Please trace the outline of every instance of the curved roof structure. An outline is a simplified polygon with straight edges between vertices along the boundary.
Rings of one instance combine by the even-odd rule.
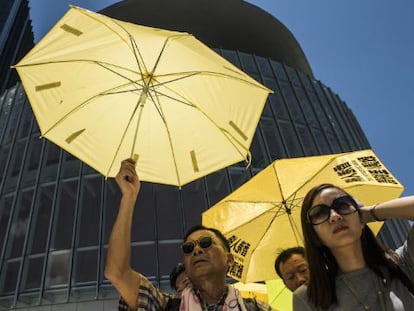
[[[124,0],[106,8],[99,12],[103,14],[121,20],[143,25],[172,30],[183,31],[191,33],[210,47],[236,50],[272,59],[297,69],[313,77],[311,68],[299,44],[289,30],[277,19],[265,11],[251,4],[241,0]]]

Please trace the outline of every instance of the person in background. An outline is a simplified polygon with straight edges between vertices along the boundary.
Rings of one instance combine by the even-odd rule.
[[[279,253],[275,261],[275,268],[276,272],[283,281],[285,285],[289,290],[293,292],[303,284],[308,284],[309,278],[309,273],[308,264],[305,258],[305,249],[299,245],[298,247],[294,247],[288,248]]]
[[[116,177],[116,181],[122,192],[118,214],[110,234],[105,271],[105,277],[110,281],[120,294],[119,310],[151,310],[155,311],[168,310],[193,311],[220,311],[224,310],[257,311],[271,311],[271,307],[264,303],[255,299],[243,299],[235,288],[226,284],[226,274],[229,267],[234,261],[228,241],[219,230],[198,225],[190,229],[186,234],[181,248],[183,253],[183,261],[186,273],[191,282],[192,286],[185,289],[179,299],[159,290],[144,276],[130,267],[132,217],[140,187],[140,182],[135,170],[135,162],[131,159],[122,161],[120,170]],[[174,300],[178,303],[170,303]]]
[[[344,190],[332,184],[322,184],[311,189],[304,198],[301,213],[301,218],[304,241],[310,274],[309,284],[301,286],[293,294],[293,311],[314,310],[374,310],[378,311],[395,310],[414,310],[414,231],[411,227],[407,240],[403,245],[395,251],[387,249],[380,245],[367,223],[395,218],[414,220],[414,196],[400,198],[370,206],[360,206],[351,195]]]
[[[185,268],[184,264],[180,262],[173,268],[170,274],[170,287],[176,291],[178,296],[180,296],[184,289],[191,285],[191,283],[187,276],[185,272]]]

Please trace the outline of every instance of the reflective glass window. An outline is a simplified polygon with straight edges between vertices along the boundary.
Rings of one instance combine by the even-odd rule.
[[[52,244],[52,249],[67,249],[72,247],[72,238],[75,212],[77,200],[77,190],[78,184],[77,180],[73,181],[65,181],[60,184],[59,195],[58,204],[57,202],[55,217],[54,222]]]
[[[8,261],[4,262],[0,277],[0,293],[4,294],[13,292],[16,290],[17,282],[18,271],[20,266],[20,260],[15,260],[11,261]]]
[[[5,177],[7,172],[6,168],[7,160],[9,153],[10,149],[10,145],[8,146],[0,146],[0,184],[2,184],[3,180]]]
[[[157,195],[155,199],[155,205],[157,216],[158,238],[159,240],[168,239],[174,239],[182,237],[182,227],[181,225],[182,213],[180,208],[178,187],[174,186],[162,185],[160,184],[156,186]],[[139,214],[137,217],[141,217]]]
[[[271,159],[274,160],[279,158],[283,158],[287,157],[286,150],[281,134],[274,119],[268,118],[264,118],[261,122],[261,127],[263,131],[266,144],[267,142],[267,147],[269,151]]]
[[[287,76],[282,64],[279,63],[275,61],[271,61],[271,66],[278,80],[288,81]]]
[[[164,275],[168,276],[173,268],[177,262],[182,262],[183,257],[182,252],[180,246],[182,242],[168,243],[163,243],[161,242],[158,247],[158,251],[159,257],[158,255],[160,274],[161,276]],[[164,255],[168,253],[168,256]]]
[[[101,214],[101,209],[102,177],[97,176],[95,177],[88,177],[83,179],[81,190],[81,203],[79,209],[79,229],[77,237],[77,245],[82,247],[87,246],[98,245]]]
[[[295,95],[289,83],[287,82],[283,82],[283,81],[280,83],[281,91],[286,102],[287,108],[293,121],[293,122],[302,124],[306,123],[302,112],[298,103]]]
[[[17,203],[13,221],[10,230],[8,246],[7,257],[10,258],[18,257],[22,256],[22,252],[29,221],[29,219],[33,194],[33,190],[29,190],[20,193],[18,197]]]
[[[10,217],[12,209],[12,205],[14,200],[14,195],[12,194],[13,195],[9,195],[1,197],[0,202],[0,253],[3,249],[6,235],[8,227],[8,225],[10,221]],[[1,256],[0,257],[3,257],[3,254],[0,254]]]
[[[282,136],[283,134],[284,141],[286,145],[288,158],[289,157],[299,157],[303,155],[303,152],[301,147],[299,143],[299,140],[296,134],[292,124],[288,122],[282,122],[282,120],[279,124],[281,131]]]
[[[252,168],[263,168],[269,164],[267,153],[265,147],[265,143],[264,143],[262,135],[261,136],[260,126],[259,126],[256,131],[250,148],[252,158],[251,160],[251,164]]]
[[[43,164],[42,168],[40,181],[41,183],[53,181],[57,178],[56,177],[58,171],[58,167],[60,154],[62,151],[58,146],[50,142],[46,141],[44,143],[46,144],[45,149],[43,160]]]
[[[71,257],[71,252],[68,250],[63,250],[61,251],[55,251],[50,253],[48,259],[46,279],[45,283],[45,287],[47,288],[59,285],[66,285],[68,282],[69,265]]]
[[[62,168],[62,177],[65,178],[75,177],[79,175],[80,173],[81,162],[75,157],[69,153],[65,151],[64,152]]]
[[[234,190],[241,186],[243,184],[248,180],[249,180],[252,175],[251,174],[249,170],[247,169],[231,167],[229,169],[230,178],[232,186],[233,191]]]
[[[97,247],[93,249],[80,249],[76,251],[74,271],[73,278],[73,284],[79,284],[91,282],[95,282],[97,278],[98,256],[98,252]]]
[[[16,187],[19,175],[22,167],[23,167],[24,161],[23,161],[25,153],[24,152],[26,141],[21,141],[17,143],[16,143],[13,149],[10,163],[7,175],[7,177],[4,184],[4,192],[13,191]]]
[[[264,77],[269,78],[273,81],[274,77],[273,71],[270,65],[269,59],[261,57],[256,56],[255,59],[261,74]],[[266,82],[265,85],[267,85]]]
[[[40,288],[44,261],[44,256],[27,257],[24,264],[23,274],[22,279],[21,290],[25,291],[26,290],[31,290]]]
[[[141,183],[141,187],[139,195],[137,201],[133,217],[132,229],[132,233],[131,237],[132,241],[152,241],[156,240],[157,227],[153,224],[157,224],[157,212],[155,207],[157,203],[156,202],[160,196],[154,194],[155,188],[155,184],[149,183]],[[172,204],[176,204],[177,198],[173,197],[172,199]],[[118,209],[119,201],[116,204],[115,208]]]
[[[226,195],[230,192],[229,181],[227,174],[227,170],[226,169],[222,169],[206,176],[206,181],[208,189],[209,202],[210,206],[213,205],[223,198]]]
[[[302,88],[302,86],[299,78],[297,74],[296,70],[291,67],[287,66],[285,66],[286,71],[288,75],[289,79],[294,86]]]
[[[254,59],[252,55],[247,53],[239,52],[240,62],[241,60],[242,67],[244,70],[244,71],[249,73],[249,75],[256,75],[257,78],[259,72]],[[257,80],[256,78],[256,80],[260,82],[260,80]]]
[[[103,235],[103,239],[104,245],[108,243],[109,238],[114,221],[118,211],[120,200],[120,191],[114,179],[109,179],[105,180],[105,187],[104,210],[104,214]],[[141,186],[144,188],[142,182]]]
[[[159,262],[155,259],[158,257],[156,244],[155,243],[148,243],[137,245],[133,245],[131,249],[131,267],[135,270],[148,277],[152,278],[158,275],[157,266]],[[159,254],[159,256],[166,256],[166,254]],[[152,258],[149,260],[147,259]]]
[[[49,229],[50,223],[55,185],[41,186],[38,191],[36,204],[35,206],[31,228],[31,233],[29,234],[28,253],[31,254],[41,253],[45,252]]]
[[[298,134],[302,143],[304,147],[305,153],[305,155],[309,156],[310,155],[315,155],[319,154],[313,138],[307,127],[299,126],[297,128]]]
[[[35,183],[37,175],[41,160],[42,141],[35,137],[31,137],[31,141],[29,145],[28,152],[24,166],[21,183],[21,187],[24,187],[32,185]]]
[[[184,186],[181,191],[183,203],[184,213],[183,211],[185,222],[187,228],[197,224],[201,224],[201,213],[207,209],[206,198],[206,193],[204,183],[204,178],[201,178],[190,183]],[[177,215],[174,219],[177,225],[182,224],[181,218],[176,217],[182,215]],[[184,232],[183,232],[177,236],[171,236],[177,238],[181,238]],[[183,231],[182,227],[180,229]]]
[[[33,118],[34,119],[30,104],[27,101],[24,105],[22,116],[19,126],[18,134],[17,138],[23,138],[28,136],[30,132],[30,128],[32,123]]]
[[[17,127],[19,114],[22,108],[21,103],[17,102],[13,102],[16,89],[17,88],[13,88],[10,92],[8,92],[5,100],[5,104],[2,111],[3,115],[0,119],[5,120],[4,125],[6,126],[4,132],[3,140],[2,144],[7,144],[11,142],[13,137],[15,133],[16,127]]]

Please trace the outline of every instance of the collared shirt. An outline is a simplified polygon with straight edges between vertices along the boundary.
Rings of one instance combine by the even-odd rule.
[[[140,310],[153,311],[165,311],[170,310],[170,306],[175,305],[179,302],[179,298],[175,297],[168,293],[161,291],[152,284],[148,279],[141,275],[141,282],[138,295],[137,302],[137,307],[136,311]],[[250,311],[270,311],[272,310],[270,306],[263,302],[255,299],[243,299],[247,310]],[[120,297],[118,310],[123,311],[131,311],[131,310],[124,300]],[[218,311],[222,311],[222,306],[220,306]],[[178,306],[177,308],[172,310],[178,310]],[[174,301],[176,303],[171,303]]]

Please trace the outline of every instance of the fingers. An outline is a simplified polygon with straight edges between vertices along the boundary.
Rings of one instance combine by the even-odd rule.
[[[119,171],[116,177],[117,180],[122,181],[120,180],[125,180],[129,182],[133,182],[137,180],[138,180],[138,178],[135,167],[135,163],[136,162],[131,159],[126,159],[121,162],[121,166]]]

